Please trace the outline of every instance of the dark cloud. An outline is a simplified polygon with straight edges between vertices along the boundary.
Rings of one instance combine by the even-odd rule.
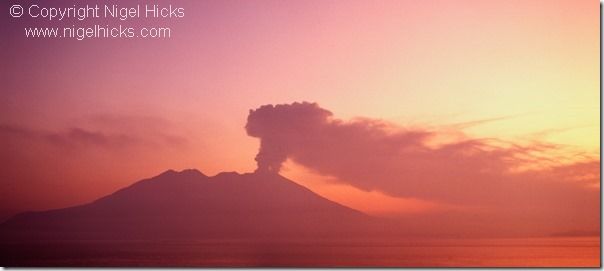
[[[313,134],[317,133],[316,129],[321,127],[319,125],[333,114],[328,111],[320,108],[314,104],[300,104],[296,103],[292,105],[279,105],[275,106],[269,105],[263,106],[256,110],[250,110],[246,127],[248,135],[260,138],[261,142],[260,150],[256,158],[259,170],[273,171],[279,172],[282,163],[286,160],[287,156],[291,153],[292,143],[301,144],[305,142],[291,142],[305,139],[300,134]]]
[[[595,159],[582,159],[578,162],[561,162],[559,158],[570,158],[544,156],[543,153],[560,151],[560,146],[539,142],[522,145],[495,139],[479,139],[467,138],[447,143],[433,144],[432,140],[440,135],[438,131],[415,129],[405,129],[379,120],[363,119],[345,121],[334,118],[332,113],[314,103],[296,103],[280,105],[266,105],[250,111],[246,128],[248,135],[259,138],[261,146],[257,156],[258,170],[279,172],[282,162],[289,159],[321,174],[334,176],[341,181],[364,190],[377,190],[393,196],[418,198],[465,206],[479,206],[505,214],[521,217],[550,216],[552,211],[560,212],[559,217],[571,217],[575,219],[590,219],[583,215],[588,213],[597,219],[600,192],[594,188],[599,182],[599,161]]]

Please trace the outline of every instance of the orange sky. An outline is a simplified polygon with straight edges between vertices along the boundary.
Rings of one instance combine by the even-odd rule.
[[[599,3],[594,1],[311,1],[292,2],[273,1],[179,2],[185,9],[185,19],[147,23],[163,23],[173,28],[173,37],[165,40],[100,39],[79,41],[23,38],[22,27],[41,23],[37,21],[3,19],[1,56],[5,64],[1,68],[0,130],[3,167],[1,171],[0,214],[9,214],[17,211],[63,207],[90,201],[140,179],[155,175],[167,169],[197,168],[210,175],[223,171],[254,171],[259,141],[247,135],[244,128],[248,111],[262,105],[306,101],[317,102],[340,119],[349,120],[358,117],[379,119],[404,127],[442,131],[448,141],[456,137],[497,138],[521,143],[542,142],[564,145],[555,155],[556,159],[577,161],[576,152],[599,161]],[[334,200],[376,215],[392,215],[427,212],[443,206],[421,199],[398,197],[379,191],[366,191],[329,180],[332,176],[320,176],[289,160],[283,174]]]

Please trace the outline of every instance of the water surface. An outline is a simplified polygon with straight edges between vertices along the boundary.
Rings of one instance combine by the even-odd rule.
[[[242,240],[218,241],[203,241],[119,242],[97,241],[64,242],[59,245],[41,242],[34,244],[2,244],[2,266],[158,266],[169,267],[192,266],[207,267],[211,266],[320,267],[600,267],[600,237],[580,237],[566,238],[558,237],[553,238],[446,239],[420,239],[393,241],[341,241],[307,242],[303,240],[286,242],[247,242]]]

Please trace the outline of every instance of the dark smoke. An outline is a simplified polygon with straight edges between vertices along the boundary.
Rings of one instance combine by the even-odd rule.
[[[407,129],[378,120],[360,119],[345,121],[334,118],[332,113],[316,104],[304,102],[278,105],[266,105],[250,111],[246,128],[248,135],[259,138],[261,142],[259,152],[256,158],[259,172],[278,173],[283,162],[288,159],[319,174],[333,176],[339,181],[366,191],[379,191],[395,197],[409,197],[462,206],[471,206],[472,214],[491,221],[531,221],[540,225],[555,223],[569,227],[591,224],[597,225],[599,196],[599,159],[588,158],[563,163],[541,154],[563,150],[561,146],[537,142],[524,145],[492,139],[475,139],[465,136],[460,140],[436,145],[428,143],[442,135],[439,131],[420,129]],[[563,159],[569,160],[573,154],[568,153]],[[481,214],[478,210],[488,210]]]
[[[292,139],[299,138],[301,134],[317,132],[317,123],[322,123],[333,114],[326,110],[319,108],[317,104],[304,102],[305,103],[294,103],[290,105],[265,105],[255,110],[250,110],[247,121],[246,130],[248,135],[261,138],[260,149],[255,159],[257,162],[259,172],[271,172],[278,173],[291,151],[289,147]]]

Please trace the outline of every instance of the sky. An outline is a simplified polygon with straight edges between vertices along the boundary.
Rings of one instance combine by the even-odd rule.
[[[0,218],[22,211],[60,208],[88,202],[144,178],[154,176],[168,169],[196,168],[211,176],[223,171],[254,172],[261,139],[246,132],[250,110],[269,104],[291,104],[295,102],[314,102],[332,114],[326,123],[355,127],[374,122],[384,123],[371,132],[391,134],[417,132],[431,135],[417,144],[432,149],[469,140],[507,142],[500,150],[510,151],[515,146],[549,146],[532,150],[551,161],[548,170],[556,166],[573,178],[585,172],[566,170],[576,164],[588,164],[590,195],[599,188],[599,171],[593,169],[599,162],[599,3],[595,1],[429,1],[182,1],[156,1],[160,5],[177,5],[184,8],[184,18],[49,22],[42,19],[2,17],[0,51],[4,65],[0,65],[0,134],[2,146],[0,172]],[[400,218],[434,215],[434,209],[463,208],[448,195],[400,192],[405,185],[367,185],[366,180],[353,180],[326,164],[317,165],[295,156],[305,156],[293,149],[280,173],[328,198],[373,215]],[[117,38],[98,39],[25,38],[24,27],[87,26],[98,24],[171,27],[170,39]],[[582,223],[555,230],[592,229],[597,218],[588,212]],[[146,2],[122,1],[121,6],[132,6]],[[543,178],[546,165],[532,172]],[[447,168],[432,164],[434,172],[444,172]],[[579,208],[599,208],[588,203],[578,203]],[[532,160],[516,166],[535,167]],[[4,2],[1,10],[8,10],[13,3]],[[466,172],[478,171],[465,165]],[[23,7],[33,3],[21,0]],[[55,4],[69,6],[68,1]]]

